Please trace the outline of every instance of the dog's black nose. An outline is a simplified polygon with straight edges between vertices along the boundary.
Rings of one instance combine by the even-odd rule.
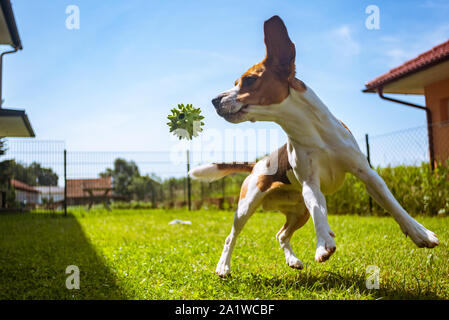
[[[213,99],[212,98],[212,103],[216,109],[217,108],[218,108],[220,104],[220,102],[222,98],[223,97],[219,96]]]

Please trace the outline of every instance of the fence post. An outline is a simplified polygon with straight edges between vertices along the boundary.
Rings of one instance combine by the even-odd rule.
[[[370,166],[371,167],[372,167],[371,162],[370,155],[370,151],[369,138],[368,134],[365,134],[366,147],[367,153],[367,159]]]
[[[67,216],[67,152],[65,148],[64,151],[64,215]]]
[[[201,193],[201,201],[203,204],[204,200],[204,184],[201,180],[200,183],[201,191],[200,189]]]
[[[367,160],[371,168],[372,168],[370,156],[370,151],[369,138],[368,134],[365,134],[366,147],[367,153]],[[372,207],[373,205],[371,196],[369,196],[369,210],[371,214],[372,212]]]
[[[188,173],[190,170],[190,162],[189,149],[187,149],[187,188],[188,206],[188,210],[191,211],[191,188],[190,177]]]
[[[222,190],[223,204],[224,206],[225,201],[225,197],[226,195],[225,190],[226,186],[225,177],[223,177],[222,180]]]

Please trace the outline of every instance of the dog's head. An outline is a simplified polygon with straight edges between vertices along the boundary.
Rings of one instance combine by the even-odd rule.
[[[276,111],[271,106],[281,103],[289,94],[289,87],[293,87],[298,90],[305,90],[305,85],[299,80],[295,78],[295,47],[290,39],[283,21],[277,15],[264,22],[264,30],[266,50],[266,56],[263,61],[253,66],[247,71],[236,81],[234,87],[218,95],[212,102],[218,114],[230,122],[235,123],[246,121],[270,120],[270,114]]]

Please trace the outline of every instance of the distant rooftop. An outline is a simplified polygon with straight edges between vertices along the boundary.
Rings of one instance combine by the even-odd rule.
[[[30,192],[35,193],[39,193],[39,191],[33,187],[27,184],[17,180],[13,179],[11,179],[11,187],[12,185],[15,189]]]
[[[35,189],[42,193],[47,194],[54,193],[52,194],[57,194],[64,193],[64,187],[54,186],[36,186]]]
[[[104,190],[100,189],[112,189],[112,181],[111,177],[103,177],[105,178],[89,179],[67,179],[67,198],[81,198],[89,196],[89,191],[95,196],[100,196],[104,194]]]

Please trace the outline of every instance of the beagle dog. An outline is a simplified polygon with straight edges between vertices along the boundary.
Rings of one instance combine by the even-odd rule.
[[[287,143],[278,150],[255,163],[216,163],[200,166],[190,171],[190,177],[211,181],[236,172],[249,172],[241,187],[240,196],[231,231],[225,242],[224,248],[216,269],[217,275],[224,277],[230,274],[230,264],[232,252],[239,234],[248,220],[259,205],[271,210],[278,210],[286,216],[286,222],[276,236],[285,254],[287,264],[292,268],[303,269],[303,264],[296,256],[290,245],[290,240],[294,232],[305,224],[311,215],[314,224],[317,240],[315,260],[319,262],[325,262],[336,250],[334,235],[328,223],[325,195],[334,193],[342,186],[347,172],[351,173],[364,182],[369,193],[382,207],[392,215],[405,235],[410,237],[417,246],[432,248],[439,244],[437,236],[415,220],[405,211],[394,197],[384,182],[371,167],[348,128],[342,122],[338,121],[310,87],[295,77],[295,46],[290,39],[283,21],[277,15],[264,22],[264,31],[266,50],[266,56],[263,61],[253,66],[236,81],[234,87],[218,95],[212,102],[218,114],[231,123],[240,123],[246,121],[272,121],[280,125],[288,137]]]

